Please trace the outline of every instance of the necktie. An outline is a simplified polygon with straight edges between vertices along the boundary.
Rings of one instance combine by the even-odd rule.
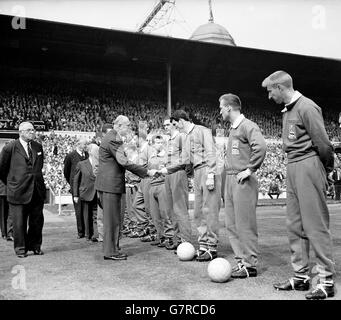
[[[31,142],[28,142],[27,147],[28,145],[28,153],[29,159],[32,163],[33,158],[32,153]]]

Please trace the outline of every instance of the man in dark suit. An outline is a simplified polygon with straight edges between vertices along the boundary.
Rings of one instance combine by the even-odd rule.
[[[6,192],[6,187],[2,181],[0,179],[0,224],[1,234],[2,238],[3,238],[9,241],[13,241],[13,228],[11,220],[8,213],[9,213]]]
[[[88,159],[88,154],[86,148],[87,142],[85,138],[80,138],[76,145],[76,149],[68,154],[66,156],[64,160],[64,176],[66,180],[70,186],[70,191],[73,195],[73,181],[75,173],[76,166],[79,162]],[[85,231],[84,222],[83,210],[81,202],[76,203],[73,201],[75,211],[77,227],[78,234],[78,238],[84,238]]]
[[[27,252],[32,250],[35,255],[42,255],[41,247],[42,241],[42,232],[44,220],[43,213],[44,200],[46,195],[46,189],[42,172],[44,156],[42,145],[34,141],[35,135],[35,131],[33,125],[29,122],[22,122],[19,127],[19,138],[11,142],[3,148],[0,157],[0,178],[7,188],[7,200],[9,204],[9,209],[13,222],[14,249],[18,257],[22,258],[27,257]],[[29,227],[27,232],[27,219]]]
[[[103,242],[103,210],[98,204],[97,209],[97,224],[98,236],[97,240],[100,242]],[[109,123],[105,123],[102,127],[101,133],[98,138],[97,141],[98,146],[99,146],[103,137],[104,136],[110,131],[113,129],[113,124]]]
[[[97,227],[97,193],[95,187],[95,182],[98,169],[98,157],[99,147],[95,144],[90,144],[88,147],[89,158],[85,160],[79,162],[76,167],[73,182],[73,199],[75,203],[82,202],[83,212],[84,216],[85,234],[86,239],[89,240],[97,241],[98,234]]]
[[[103,209],[103,213],[104,237],[103,241],[104,259],[117,260],[127,260],[127,255],[119,252],[119,238],[120,224],[121,202],[122,194],[125,193],[125,171],[126,169],[143,178],[155,174],[156,170],[148,170],[144,167],[129,162],[123,148],[123,139],[126,139],[130,131],[130,122],[127,117],[120,115],[114,120],[114,129],[108,132],[102,139],[99,151],[99,166],[95,186],[98,191],[99,200]]]

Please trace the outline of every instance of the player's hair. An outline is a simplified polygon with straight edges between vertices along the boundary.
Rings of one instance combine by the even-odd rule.
[[[157,135],[153,135],[152,140],[152,144],[154,144],[156,139],[164,140],[162,139],[164,138],[160,135],[156,134]]]
[[[241,111],[241,102],[239,97],[238,96],[231,93],[227,93],[229,94],[224,94],[219,98],[219,102],[224,101],[226,105],[231,106],[233,110],[237,111],[237,110]]]
[[[278,84],[280,84],[289,89],[293,88],[293,82],[292,78],[287,72],[280,70],[278,71],[276,71],[263,80],[262,85],[262,87],[274,86]]]
[[[190,121],[190,120],[189,116],[187,112],[181,109],[179,109],[175,111],[172,115],[170,119],[171,119],[171,123],[173,120],[178,121],[181,119],[185,120],[186,121]]]
[[[120,126],[125,123],[128,122],[129,122],[129,121],[128,117],[127,117],[123,115],[119,115],[119,117],[118,115],[114,121],[114,125],[116,126]]]

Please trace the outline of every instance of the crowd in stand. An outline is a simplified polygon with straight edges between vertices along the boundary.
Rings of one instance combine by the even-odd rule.
[[[80,87],[59,86],[46,84],[42,87],[32,83],[24,87],[12,86],[8,89],[4,88],[0,91],[0,129],[17,128],[20,122],[27,120],[41,120],[45,122],[48,130],[77,131],[98,132],[104,123],[112,122],[120,113],[129,117],[133,125],[133,129],[137,132],[141,121],[144,121],[148,131],[158,131],[162,133],[163,120],[167,112],[166,103],[152,94],[144,92],[138,92],[128,89],[115,91],[95,88],[88,90]],[[68,187],[62,173],[64,156],[73,148],[75,139],[70,136],[59,136],[53,135],[40,137],[45,151],[46,163],[44,170],[47,183],[55,192],[60,188],[63,193],[68,191]],[[260,191],[264,194],[268,193],[270,182],[280,175],[279,188],[285,191],[285,156],[279,143],[269,143],[265,161],[258,173],[260,185]],[[243,106],[243,113],[258,124],[265,138],[279,140],[281,136],[281,118],[280,111],[274,107],[267,109],[257,104]],[[217,104],[213,105],[209,103],[178,103],[173,108],[183,108],[189,113],[195,123],[204,125],[212,129],[214,135],[217,129],[223,129],[226,136],[228,129],[221,118]],[[325,112],[324,117],[330,140],[339,142],[340,130],[334,115],[329,112]]]
[[[63,164],[65,156],[74,149],[75,144],[77,141],[77,137],[73,137],[68,135],[61,135],[52,134],[48,135],[39,135],[38,138],[43,146],[44,154],[45,158],[43,172],[46,183],[51,190],[57,195],[60,189],[61,194],[67,194],[70,188],[67,182],[64,177],[63,172],[64,164]]]
[[[267,143],[267,151],[265,159],[260,169],[256,173],[258,178],[259,184],[259,191],[265,196],[269,191],[270,183],[278,179],[278,187],[282,192],[286,190],[286,183],[285,179],[286,175],[286,156],[282,149],[282,143]]]

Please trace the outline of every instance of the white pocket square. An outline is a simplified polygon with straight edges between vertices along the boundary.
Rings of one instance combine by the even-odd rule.
[[[42,152],[38,152],[37,154],[38,156],[42,154]]]

